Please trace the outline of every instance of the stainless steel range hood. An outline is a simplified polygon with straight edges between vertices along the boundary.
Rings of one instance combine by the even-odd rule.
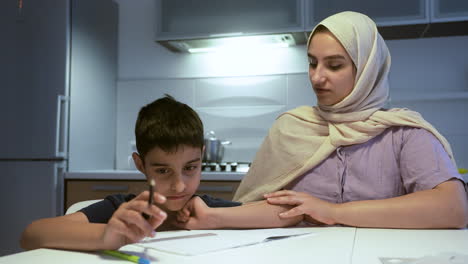
[[[222,36],[211,35],[210,38],[196,39],[164,40],[157,41],[162,45],[174,52],[187,52],[191,53],[202,52],[212,52],[225,50],[228,51],[236,49],[266,48],[275,47],[287,47],[297,45],[301,45],[306,43],[306,34],[302,32],[296,32],[292,33],[271,34],[261,35],[242,35],[242,33],[235,33],[228,36]]]

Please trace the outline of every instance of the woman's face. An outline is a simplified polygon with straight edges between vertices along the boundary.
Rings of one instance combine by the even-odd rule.
[[[333,105],[339,102],[352,92],[354,85],[356,73],[356,68],[347,52],[333,34],[328,31],[320,31],[315,33],[311,41],[308,49],[309,71],[309,77],[316,95],[319,104],[324,105]]]

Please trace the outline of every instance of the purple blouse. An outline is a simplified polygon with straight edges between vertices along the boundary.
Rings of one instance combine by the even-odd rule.
[[[412,127],[391,127],[381,134],[365,143],[340,147],[317,166],[288,184],[285,189],[308,193],[318,198],[335,203],[340,203],[359,200],[369,200],[390,198],[422,190],[431,189],[441,183],[454,178],[463,180],[441,144],[431,133],[426,130]]]

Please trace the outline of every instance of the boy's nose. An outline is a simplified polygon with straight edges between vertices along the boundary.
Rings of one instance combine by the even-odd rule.
[[[178,193],[183,192],[185,188],[185,184],[181,177],[182,176],[177,176],[174,181],[173,181],[171,186],[171,190]]]

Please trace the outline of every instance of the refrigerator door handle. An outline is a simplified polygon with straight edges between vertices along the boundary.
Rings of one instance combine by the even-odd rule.
[[[68,147],[68,117],[69,101],[69,97],[62,95],[58,95],[57,100],[57,118],[56,123],[56,143],[55,156],[58,157],[67,158]]]
[[[59,162],[54,165],[54,179],[55,201],[53,207],[55,209],[52,213],[52,215],[60,216],[64,214],[65,205],[64,200],[64,173],[66,170],[66,162]]]

